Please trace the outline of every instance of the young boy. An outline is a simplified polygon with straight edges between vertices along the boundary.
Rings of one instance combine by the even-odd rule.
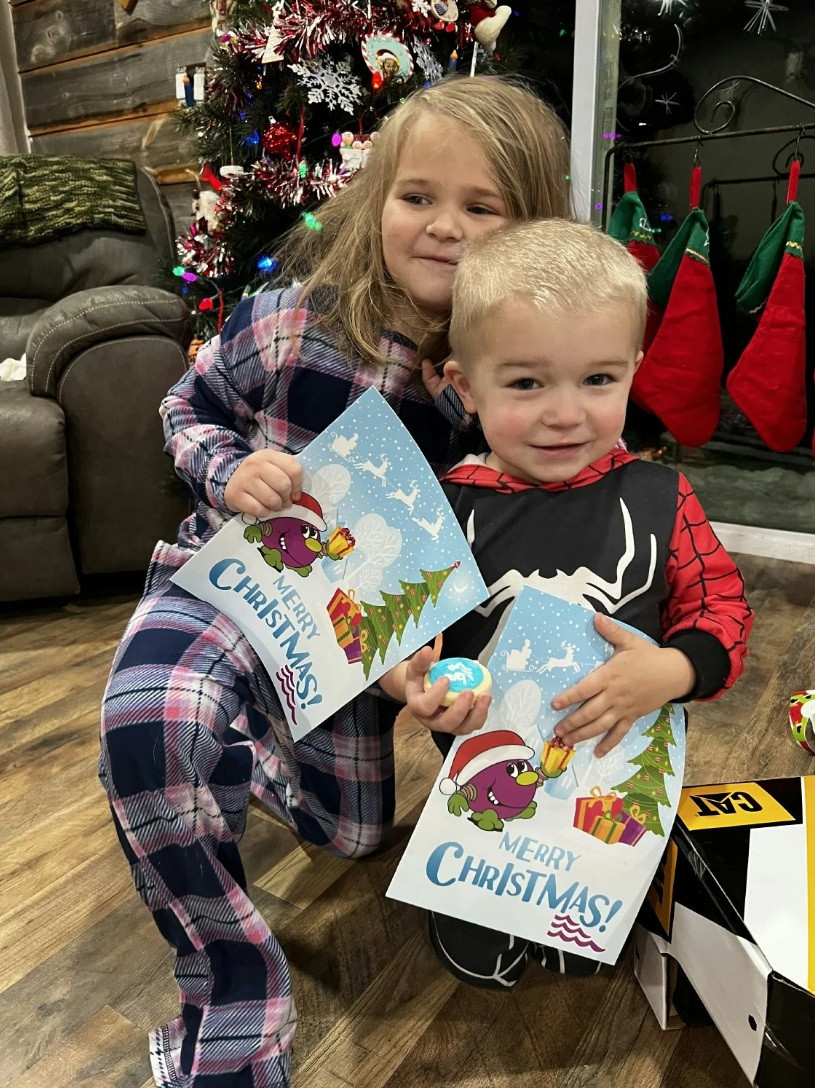
[[[621,741],[635,720],[670,701],[717,697],[741,675],[753,614],[745,599],[742,576],[715,535],[686,478],[664,466],[640,460],[619,446],[632,379],[640,362],[647,303],[645,277],[638,263],[620,244],[590,226],[550,218],[509,227],[471,244],[456,270],[447,377],[468,411],[478,416],[490,452],[464,460],[444,478],[443,488],[466,534],[490,592],[488,601],[444,633],[444,654],[489,660],[509,607],[524,583],[595,610],[595,629],[616,648],[613,657],[554,699],[553,708],[569,712],[555,731],[571,743],[602,737],[594,751],[601,757]],[[456,977],[475,985],[503,989],[517,983],[531,955],[563,973],[593,973],[595,963],[437,914],[430,914],[431,941],[442,962]],[[482,727],[490,698],[463,693],[449,709],[442,706],[449,682],[440,680],[425,692],[423,681],[432,659],[427,647],[379,680],[385,692],[405,702],[418,720],[432,729],[437,745],[446,755],[453,737]],[[611,616],[651,636],[655,646],[616,625]]]

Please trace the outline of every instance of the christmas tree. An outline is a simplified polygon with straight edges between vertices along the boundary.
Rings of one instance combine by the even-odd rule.
[[[645,818],[641,821],[647,829],[660,836],[665,834],[659,818],[658,806],[669,804],[665,788],[664,776],[674,774],[668,748],[675,743],[671,727],[672,704],[667,704],[661,709],[652,727],[643,735],[651,740],[645,751],[628,762],[640,768],[632,777],[614,787],[617,792],[625,794],[624,810],[630,813],[634,805],[638,806],[639,814]]]
[[[435,606],[439,594],[443,585],[451,572],[459,566],[459,561],[452,566],[437,572],[427,572],[423,570],[420,571],[426,583],[433,605]]]
[[[378,651],[383,663],[392,637],[395,633],[399,644],[408,619],[411,615],[417,627],[421,613],[429,598],[434,606],[442,588],[450,573],[460,565],[456,563],[450,567],[432,572],[420,571],[424,580],[416,583],[400,582],[404,594],[396,594],[380,591],[384,604],[378,605],[361,602],[364,614],[359,627],[363,668],[367,679],[374,659]]]
[[[429,587],[425,581],[414,583],[411,582],[399,581],[406,599],[410,613],[413,616],[416,626],[418,626],[419,616],[429,594]]]
[[[187,99],[179,115],[181,127],[197,136],[200,186],[193,223],[178,240],[179,263],[174,270],[194,311],[199,337],[215,333],[237,301],[268,283],[287,279],[276,258],[279,238],[300,219],[316,233],[322,227],[315,209],[362,167],[378,124],[395,105],[415,88],[434,83],[449,72],[519,73],[569,122],[567,104],[571,99],[574,0],[551,0],[492,8],[481,0],[202,0],[212,14],[214,35],[204,79],[190,69],[183,78]]]
[[[471,59],[475,43],[466,3],[457,4],[426,0],[283,0],[209,0],[215,32],[201,101],[195,101],[190,88],[201,84],[186,78],[188,105],[181,110],[180,123],[197,135],[201,186],[194,221],[178,242],[180,261],[175,271],[196,314],[200,336],[213,334],[239,298],[252,293],[277,273],[276,240],[300,219],[317,232],[321,225],[312,209],[348,181],[363,164],[380,119],[411,90],[437,81],[458,63],[459,51]],[[491,56],[481,49],[483,61]]]
[[[405,596],[386,592],[380,591],[388,616],[393,626],[393,631],[399,644],[401,639],[408,620],[412,614]]]

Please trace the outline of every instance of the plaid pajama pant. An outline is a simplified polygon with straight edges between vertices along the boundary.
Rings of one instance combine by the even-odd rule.
[[[182,1004],[180,1017],[150,1034],[150,1054],[155,1081],[162,1088],[287,1088],[290,1082],[290,1046],[297,1021],[288,966],[279,944],[248,896],[238,843],[245,828],[250,792],[303,837],[343,857],[363,856],[379,845],[392,822],[394,809],[392,725],[397,705],[364,694],[300,742],[293,743],[269,677],[250,645],[230,620],[167,580],[184,558],[180,549],[159,544],[142,599],[129,624],[114,661],[104,699],[100,775],[138,892],[176,952],[175,974]]]

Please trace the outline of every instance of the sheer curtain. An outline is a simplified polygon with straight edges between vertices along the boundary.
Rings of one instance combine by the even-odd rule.
[[[8,0],[0,0],[0,154],[11,154],[29,151],[29,144],[25,122],[20,80],[18,73],[11,10]]]

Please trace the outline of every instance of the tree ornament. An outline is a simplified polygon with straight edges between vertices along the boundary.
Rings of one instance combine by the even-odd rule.
[[[307,91],[307,101],[312,104],[321,104],[330,109],[339,109],[352,114],[363,96],[362,85],[353,73],[350,58],[346,57],[336,60],[329,57],[317,58],[289,65],[289,70],[300,77],[300,82]]]
[[[213,34],[217,35],[223,32],[229,25],[235,10],[236,4],[236,0],[210,0],[209,5],[211,17],[211,22]]]
[[[459,16],[459,11],[455,0],[433,0],[430,6],[432,14],[439,23],[455,24]]]
[[[383,82],[394,81],[406,81],[412,75],[414,68],[413,58],[403,43],[390,34],[372,34],[366,36],[361,43],[362,55],[366,65],[373,74],[380,74]]]
[[[270,117],[270,124],[261,137],[261,144],[264,150],[269,154],[287,157],[292,154],[292,150],[297,141],[297,133],[287,125]]]
[[[512,8],[507,5],[497,5],[497,0],[482,0],[468,4],[468,12],[473,28],[473,34],[477,42],[489,53],[493,53],[500,33],[506,24],[512,13]]]

